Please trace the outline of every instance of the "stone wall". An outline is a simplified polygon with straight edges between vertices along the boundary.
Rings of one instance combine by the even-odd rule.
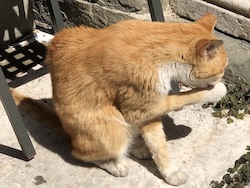
[[[77,25],[82,24],[89,26],[100,28],[110,24],[115,23],[121,20],[132,19],[150,19],[148,7],[147,0],[60,0],[60,4],[62,11],[64,11],[68,17],[70,22]],[[163,9],[165,10],[168,4],[168,0],[162,0]]]
[[[132,19],[150,20],[150,16],[147,3],[147,0],[74,0],[59,0],[65,23],[65,25],[84,25],[99,28],[112,24],[121,20]],[[234,39],[225,35],[221,35],[220,38],[224,40],[229,56],[229,65],[225,74],[225,78],[234,82],[238,80],[244,81],[250,84],[250,76],[249,72],[250,68],[250,47],[249,42]],[[162,0],[163,9],[165,13],[165,21],[171,20],[172,21],[176,19],[176,14],[173,14],[170,8],[169,3],[175,12],[181,16],[190,19],[196,19],[206,12],[212,10],[205,6],[192,7],[192,4],[188,4],[185,2],[194,3],[200,3],[200,0]],[[45,0],[34,0],[34,8],[36,19],[36,23],[39,28],[48,32],[52,32],[52,25]],[[232,28],[237,27],[237,19],[236,19],[229,23],[226,18],[232,14],[220,14],[215,11],[214,12],[219,19],[218,25],[220,30],[229,32],[228,28]],[[187,21],[179,18],[176,21]],[[250,32],[250,29],[246,29],[249,25],[243,28]],[[213,6],[215,10],[220,10],[220,7],[217,9]],[[223,19],[219,17],[223,15]],[[245,24],[245,22],[241,22],[241,24]],[[236,30],[232,29],[236,34]]]
[[[150,14],[148,8],[148,4],[147,0],[59,0],[60,6],[64,17],[65,25],[84,25],[99,28],[115,23],[121,20],[132,19],[151,20]],[[45,0],[33,0],[33,7],[35,12],[36,22],[39,28],[49,30],[51,33],[52,25]],[[164,11],[169,6],[168,0],[161,0],[163,9]]]
[[[216,27],[221,31],[233,36],[250,41],[250,18],[249,20],[250,14],[250,3],[240,4],[245,2],[249,0],[242,0],[236,1],[235,0],[233,4],[229,4],[230,0],[224,1],[226,0],[205,0],[207,1],[201,0],[170,0],[170,5],[173,11],[180,16],[191,20],[195,20],[205,13],[210,12],[217,16],[217,22]],[[237,7],[237,4],[242,5]],[[245,10],[248,9],[248,11]]]
[[[126,19],[135,19],[150,20],[150,16],[148,8],[147,0],[59,0],[61,9],[64,16],[65,24],[68,25],[85,25],[99,28]],[[171,16],[176,14],[182,17],[193,20],[197,19],[207,12],[213,12],[217,17],[218,21],[216,26],[219,30],[231,35],[250,41],[250,13],[246,9],[250,9],[250,3],[241,4],[249,0],[241,0],[236,2],[232,0],[205,0],[207,1],[199,0],[161,0],[163,9],[166,14]],[[38,18],[36,24],[41,27],[50,30],[52,26],[46,5],[46,0],[33,0],[35,15]],[[232,1],[232,4],[227,3]]]

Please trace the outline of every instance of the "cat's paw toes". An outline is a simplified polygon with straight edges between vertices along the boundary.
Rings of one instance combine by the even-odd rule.
[[[132,155],[140,159],[148,159],[152,157],[152,155],[145,143],[145,142],[141,137],[137,137],[136,139],[135,137],[134,143],[131,145],[130,152]]]
[[[227,89],[224,83],[220,82],[216,84],[212,90],[211,96],[212,100],[211,102],[217,102],[223,98],[226,94],[227,93]]]
[[[171,185],[181,185],[185,183],[186,183],[188,177],[187,174],[181,171],[177,171],[171,174],[166,177],[165,178],[166,182],[170,184]]]
[[[134,148],[130,150],[132,151],[129,151],[133,154],[132,155],[140,159],[148,159],[152,157],[152,155],[148,148],[146,146],[139,148]]]
[[[188,175],[184,172],[176,168],[171,168],[173,169],[168,169],[164,170],[164,172],[162,174],[165,180],[168,184],[176,186],[179,185],[186,183],[187,179],[188,179]]]
[[[107,162],[97,161],[99,162],[94,162],[94,164],[105,170],[111,174],[117,177],[122,177],[127,176],[129,170],[128,170],[126,161],[124,160],[111,160]]]
[[[123,177],[128,175],[128,171],[129,171],[127,167],[127,165],[122,162],[118,161],[120,162],[116,162],[115,169],[114,173],[112,173],[113,175],[119,177]]]
[[[207,90],[207,92],[204,102],[217,102],[221,100],[226,94],[227,93],[227,89],[224,83],[220,82],[216,84],[211,90]]]

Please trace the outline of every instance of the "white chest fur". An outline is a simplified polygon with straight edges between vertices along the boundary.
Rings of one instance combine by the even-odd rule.
[[[176,90],[176,88],[173,88],[173,82],[179,82],[177,81],[184,82],[184,83],[189,81],[188,80],[190,79],[190,73],[192,68],[189,64],[174,62],[169,62],[159,67],[158,72],[158,83],[156,87],[158,87],[156,89],[158,93],[164,95],[169,94],[169,93],[172,89]]]

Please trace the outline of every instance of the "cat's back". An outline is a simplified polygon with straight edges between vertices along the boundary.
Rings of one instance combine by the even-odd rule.
[[[96,37],[97,29],[87,27],[79,26],[81,27],[76,27],[66,28],[61,31],[55,35],[50,44],[49,44],[47,49],[48,53],[54,53],[54,51],[66,49],[76,49],[83,46],[88,44]]]
[[[208,32],[202,27],[197,24],[177,23],[171,23],[153,22],[134,20],[128,20],[124,21],[121,21],[117,23],[101,29],[97,29],[83,26],[77,27],[73,27],[64,29],[56,34],[54,38],[48,47],[48,52],[49,54],[61,52],[62,53],[70,53],[87,50],[91,49],[94,52],[99,51],[105,51],[105,49],[112,49],[112,51],[116,51],[133,47],[133,46],[137,46],[139,50],[141,44],[153,42],[158,38],[162,40],[163,43],[172,42],[185,40],[189,40],[199,36],[204,37],[204,35],[211,37],[211,33]]]
[[[135,20],[128,20],[126,21],[122,21],[104,28],[100,29],[91,28],[82,26],[78,27],[67,28],[57,33],[47,49],[46,65],[51,69],[55,67],[56,70],[59,65],[63,69],[68,70],[73,66],[89,73],[93,72],[96,73],[97,69],[100,73],[106,71],[120,73],[127,72],[134,69],[134,65],[137,65],[146,61],[155,64],[154,61],[168,61],[169,58],[176,59],[174,51],[178,52],[183,45],[187,46],[203,38],[214,38],[214,36],[199,24],[193,23],[173,23],[151,22]],[[160,52],[164,50],[164,54]]]

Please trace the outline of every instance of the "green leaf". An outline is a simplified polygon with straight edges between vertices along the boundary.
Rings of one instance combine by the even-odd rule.
[[[250,152],[249,152],[245,154],[244,157],[245,160],[250,162]],[[249,146],[248,145],[248,147],[249,147]]]
[[[227,171],[230,173],[234,173],[236,170],[236,168],[229,168]]]
[[[229,112],[229,115],[236,117],[238,115],[239,111],[237,109],[231,108]]]
[[[237,114],[236,117],[238,119],[244,119],[245,114],[243,113],[239,113],[241,114]]]
[[[215,117],[220,117],[221,115],[221,111],[216,111],[211,114]]]
[[[228,174],[227,174],[223,176],[223,181],[224,179],[225,183],[230,184],[230,183],[232,180],[231,176]]]
[[[211,185],[212,188],[222,188],[222,185],[217,181],[212,181],[210,185]]]
[[[232,120],[229,116],[229,118],[227,118],[227,123],[229,124],[233,123],[233,118]]]
[[[244,114],[250,114],[250,85],[240,81],[236,84],[230,83],[225,83],[226,86],[228,91],[226,96],[222,98],[219,102],[210,106],[214,108],[213,116],[221,118],[227,116],[233,116],[239,119],[243,119],[244,115],[243,114],[239,114],[239,110],[244,110]],[[229,109],[229,113],[228,114],[224,114],[220,113],[223,109]],[[228,123],[229,123],[233,122],[229,119],[228,120],[227,119]],[[209,107],[209,105],[205,105],[202,107]]]
[[[211,187],[225,187],[225,183],[227,184],[226,187],[231,188],[243,188],[250,183],[250,145],[246,147],[246,149],[248,152],[243,155],[237,160],[236,160],[233,168],[229,168],[227,171],[230,173],[228,175],[228,173],[223,176],[223,180],[219,183],[218,181],[212,181],[211,185],[214,185]]]

